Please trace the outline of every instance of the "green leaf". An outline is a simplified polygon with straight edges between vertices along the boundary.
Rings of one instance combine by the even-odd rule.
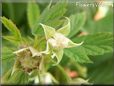
[[[14,18],[12,21],[14,21],[18,26],[20,23],[23,24],[21,23],[26,24],[24,23],[25,21],[23,20],[26,20],[25,16],[22,15],[25,15],[27,4],[25,3],[10,3],[13,4],[12,8],[13,6]],[[6,13],[9,12],[8,10]],[[10,17],[9,16],[9,18],[10,18]],[[12,18],[11,17],[11,19],[12,19]],[[24,22],[23,23],[23,21],[24,21]]]
[[[88,77],[90,82],[93,82],[97,84],[114,84],[114,75],[113,68],[114,62],[113,64],[114,58],[113,57],[113,53],[110,53],[106,54],[93,57],[92,59],[94,62],[94,64],[90,65],[88,65]]]
[[[48,39],[54,36],[55,32],[55,29],[49,26],[42,24],[40,25],[43,27],[46,38],[47,39]]]
[[[8,60],[13,57],[14,57],[12,52],[14,51],[11,49],[11,48],[3,46],[2,49],[2,58],[0,59],[4,60],[8,59]]]
[[[8,3],[10,4],[3,3],[2,7],[3,9],[4,14],[7,15],[10,19],[15,20],[15,17],[14,19],[15,15],[13,5],[13,3]],[[8,14],[6,13],[9,12]]]
[[[8,84],[8,81],[11,75],[12,70],[11,69],[9,70],[2,76],[1,83],[4,84]]]
[[[113,50],[113,37],[112,33],[96,33],[98,34],[89,35],[77,38],[74,38],[73,41],[75,42],[79,42],[83,40],[84,42],[82,46],[84,49],[87,55],[101,55],[105,53],[112,52]]]
[[[0,57],[0,61],[2,61],[1,65],[2,67],[1,75],[2,74],[3,74],[9,70],[10,68],[11,70],[11,66],[12,67],[15,60],[15,57],[13,53],[12,54],[13,50],[12,47],[8,47],[4,46],[2,48],[2,57]]]
[[[113,32],[113,13],[112,8],[111,8],[105,17],[101,19],[98,21],[94,21],[92,16],[92,18],[89,17],[91,16],[91,11],[88,11],[89,14],[90,12],[90,15],[87,15],[87,19],[88,18],[84,26],[84,30],[88,32],[88,33],[92,33],[105,32]],[[93,9],[92,10],[93,12]],[[95,13],[94,12],[94,14],[95,14]]]
[[[61,28],[56,31],[66,36],[70,33],[70,19],[66,17],[67,21],[67,24],[65,25]]]
[[[34,24],[38,21],[40,14],[40,10],[37,4],[35,2],[33,3],[28,3],[27,10],[27,16],[30,28],[33,29]]]
[[[26,10],[26,3],[3,3],[2,8],[4,10],[2,10],[5,16],[6,16],[17,24],[17,25],[23,22],[23,20],[22,19],[26,16],[23,16]],[[7,12],[8,12],[8,13],[7,14]]]
[[[41,20],[39,21],[47,22],[48,20],[52,20],[58,18],[60,18],[62,15],[63,17],[63,15],[66,11],[66,2],[62,3],[61,2],[57,2],[56,4],[51,7],[48,6],[44,11],[41,16],[40,18]],[[61,9],[61,10],[60,11],[60,9]]]
[[[12,77],[10,77],[8,82],[11,84],[27,84],[28,82],[28,74],[21,70],[17,70],[10,76]]]
[[[64,51],[65,55],[74,60],[77,62],[82,63],[92,63],[92,62],[87,55],[83,47],[81,46],[73,48],[65,49],[65,53]]]
[[[69,37],[71,37],[75,35],[78,31],[82,29],[83,25],[85,24],[86,16],[85,12],[80,13],[74,14],[70,16],[71,24],[71,31],[69,35]]]
[[[3,36],[3,38],[13,43],[13,44],[17,44],[20,40],[16,38],[13,36]]]
[[[20,42],[21,38],[21,35],[19,30],[13,22],[5,17],[1,17],[1,20],[5,27],[12,33],[16,40],[17,38]]]
[[[54,20],[58,19],[63,16],[63,15],[66,11],[66,3],[61,3],[59,2],[57,3],[51,7],[47,6],[44,10],[39,18],[39,19],[36,23],[33,29],[32,28],[32,33],[35,35],[41,34],[42,36],[43,32],[41,28],[39,23],[42,23],[48,25],[50,21],[57,22],[52,20]],[[60,9],[61,9],[61,10],[60,11]]]

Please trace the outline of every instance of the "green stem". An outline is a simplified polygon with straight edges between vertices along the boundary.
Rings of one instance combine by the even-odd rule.
[[[44,59],[43,57],[41,60],[41,62],[39,66],[39,70],[38,74],[39,78],[39,84],[43,84],[42,76],[45,72]]]

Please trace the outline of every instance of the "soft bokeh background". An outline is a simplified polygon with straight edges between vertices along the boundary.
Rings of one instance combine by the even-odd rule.
[[[66,8],[67,10],[64,16],[68,16],[68,17],[76,13],[83,12],[83,11],[86,12],[86,21],[82,29],[81,30],[86,34],[90,34],[100,32],[113,32],[113,9],[110,5],[108,12],[107,12],[105,17],[97,20],[95,20],[95,15],[96,15],[98,11],[98,7],[84,7],[76,6],[76,4],[74,3],[69,3]],[[89,56],[94,63],[92,64],[80,64],[83,65],[88,69],[87,72],[87,76],[86,78],[90,80],[88,81],[98,84],[114,84],[114,62],[113,53],[106,53],[108,54],[93,56]],[[30,28],[28,24],[27,17],[27,3],[15,3],[9,2],[11,3],[2,3],[2,16],[4,16],[12,20],[17,26],[20,30],[22,32],[23,36],[31,35]],[[3,65],[3,72],[7,71],[11,66],[12,68],[12,66],[14,59],[12,57],[14,56],[10,53],[12,52],[11,48],[9,49],[6,48],[5,51],[6,52],[4,56],[7,57],[9,58],[7,58],[6,58],[2,61]],[[43,10],[49,3],[42,3],[38,2],[38,5],[39,7],[41,13]],[[2,28],[2,35],[10,34],[9,33],[9,32],[3,25]],[[69,60],[68,58],[63,58],[62,62],[61,63],[63,66],[67,64]],[[7,42],[9,41],[3,40],[3,46],[13,46],[11,45]],[[10,60],[9,57],[7,56],[10,56]],[[95,41],[97,41],[96,39]]]

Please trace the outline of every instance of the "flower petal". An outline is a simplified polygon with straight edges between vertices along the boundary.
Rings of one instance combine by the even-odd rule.
[[[54,28],[40,23],[41,26],[43,27],[46,38],[47,39],[48,39],[54,36],[55,32],[55,29]]]
[[[68,45],[69,39],[62,34],[60,33],[56,33],[54,37],[56,41],[57,46],[61,48],[64,48]]]
[[[70,33],[70,19],[67,17],[65,17],[67,21],[67,24],[61,28],[57,30],[57,32],[62,34],[66,36]],[[65,23],[66,23],[66,22],[65,21]]]
[[[51,38],[49,40],[48,38],[48,42],[52,45],[50,46],[55,47],[57,46],[57,43],[55,39]]]

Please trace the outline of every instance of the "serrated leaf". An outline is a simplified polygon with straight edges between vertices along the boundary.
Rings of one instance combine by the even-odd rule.
[[[12,70],[11,69],[9,70],[2,76],[1,80],[1,84],[8,84],[8,81],[11,75]]]
[[[12,54],[13,50],[11,47],[4,47],[3,45],[2,50],[2,57],[0,57],[0,61],[2,61],[1,65],[2,69],[1,74],[3,74],[9,70],[10,68],[11,70],[11,66],[12,68],[14,61],[14,57],[16,57]]]
[[[16,70],[10,77],[8,81],[10,84],[27,84],[28,82],[28,74],[21,70]]]
[[[36,24],[34,25],[34,28],[32,29],[32,32],[34,35],[43,34],[43,30],[41,28],[39,23],[44,23],[44,24],[48,24],[49,22],[48,21],[53,21],[54,22],[53,20],[58,19],[63,16],[64,13],[66,12],[66,3],[63,4],[63,3],[60,3],[59,2],[54,5],[52,7],[47,6],[42,13],[41,16],[39,17],[39,20],[36,22]],[[61,10],[60,10],[61,9]],[[56,21],[55,22],[56,22]]]
[[[65,49],[65,52],[64,52],[66,56],[67,56],[72,59],[73,59],[77,62],[82,63],[92,63],[92,62],[87,55],[83,47],[81,46],[74,48]]]
[[[85,24],[84,27],[86,29],[83,29],[90,33],[94,33],[103,32],[113,32],[113,11],[111,10],[110,9],[106,16],[98,21],[94,21],[92,16],[94,15],[91,15],[91,11],[88,11],[88,15],[89,13],[88,17],[87,15],[88,19]],[[93,9],[92,10],[93,12]],[[94,13],[95,13],[95,12],[94,11]]]
[[[13,53],[12,55],[13,50],[10,48],[6,47],[2,47],[2,58],[1,59],[3,60],[10,59],[10,57],[13,57]]]
[[[113,62],[114,58],[113,60],[113,52],[112,54],[110,53],[102,55],[92,58],[94,62],[94,65],[88,65],[88,70],[89,70],[88,74],[89,76],[88,77],[90,82],[93,82],[97,84],[114,84],[113,67],[114,63]]]
[[[78,31],[82,29],[83,25],[85,24],[86,16],[85,12],[81,12],[83,13],[78,13],[70,16],[71,26],[71,30],[69,36],[70,37],[74,36]]]
[[[20,40],[16,38],[13,36],[3,36],[3,38],[13,43],[13,44],[17,44]]]
[[[48,20],[52,20],[58,18],[60,18],[62,15],[63,17],[63,15],[66,11],[66,2],[62,3],[61,2],[57,2],[56,4],[49,8],[49,6],[45,9],[41,16],[41,20],[47,22]],[[44,20],[42,20],[43,17]],[[60,9],[61,9],[61,10],[60,11]]]
[[[34,25],[38,20],[40,15],[40,10],[37,4],[35,2],[33,3],[28,3],[27,10],[27,16],[29,25],[32,30]]]
[[[19,30],[13,22],[5,17],[1,17],[1,20],[4,25],[13,35],[16,39],[21,40],[21,35]]]
[[[67,21],[67,24],[63,26],[63,27],[58,29],[57,32],[58,32],[66,36],[70,33],[70,19],[66,17]]]
[[[81,42],[79,41],[84,40],[84,42],[82,46],[84,49],[87,55],[100,55],[106,53],[114,51],[113,50],[113,37],[112,33],[96,33],[98,34],[89,35],[77,38],[74,38],[73,41],[78,42],[76,41]]]

